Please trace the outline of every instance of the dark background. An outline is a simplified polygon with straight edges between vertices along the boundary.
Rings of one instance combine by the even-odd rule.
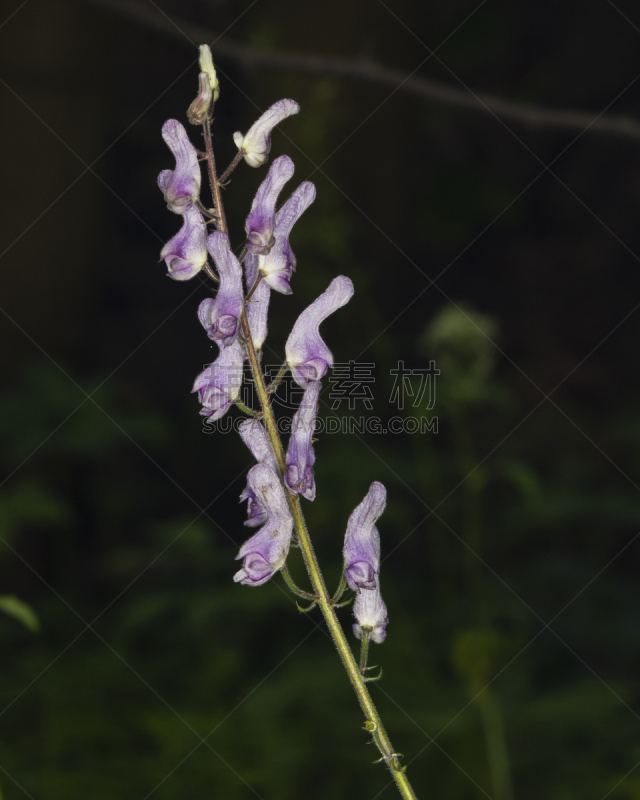
[[[356,297],[322,326],[337,361],[374,363],[374,410],[338,408],[336,415],[437,417],[437,433],[322,435],[316,445],[318,497],[304,509],[328,583],[338,582],[345,521],[374,479],[386,484],[390,502],[379,524],[383,549],[382,586],[390,617],[387,641],[371,650],[385,677],[371,691],[420,798],[640,798],[639,596],[638,575],[640,408],[638,404],[640,148],[639,126],[586,127],[599,115],[640,119],[640,12],[634,2],[473,2],[218,0],[106,3],[6,0],[0,8],[2,143],[0,466],[0,594],[8,614],[0,615],[0,790],[3,798],[248,798],[393,797],[396,791],[362,728],[362,716],[317,612],[300,615],[278,577],[258,590],[233,584],[236,550],[247,534],[238,500],[251,459],[236,435],[204,434],[191,384],[215,354],[194,313],[207,287],[167,280],[157,253],[180,224],[166,209],[155,180],[173,161],[159,133],[167,117],[182,119],[197,89],[197,54],[189,25],[207,30],[222,84],[214,131],[218,162],[224,166],[236,152],[231,138],[278,98],[293,97],[302,109],[274,134],[272,155],[290,154],[298,181],[311,178],[319,195],[291,236],[298,261],[292,297],[273,297],[266,361],[278,363],[295,316],[339,273],[354,279]],[[425,369],[433,358],[439,369],[434,410],[391,403],[394,368]],[[225,194],[232,241],[239,247],[251,198],[267,171],[240,166]],[[478,93],[542,109],[532,126],[510,105],[494,113]],[[330,63],[283,68],[268,60],[285,52],[324,56]],[[354,65],[375,79],[381,66],[398,71],[387,82],[345,75]],[[428,97],[409,91],[411,75],[437,82]],[[461,91],[465,107],[434,96],[442,86]],[[6,597],[28,604],[39,620],[38,631],[16,607]],[[584,114],[561,125],[550,111]],[[306,580],[295,551],[291,566],[300,584]]]

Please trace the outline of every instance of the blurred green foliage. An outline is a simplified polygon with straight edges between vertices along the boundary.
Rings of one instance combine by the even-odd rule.
[[[128,391],[115,381],[98,395],[100,409],[87,402],[62,425],[24,481],[18,475],[0,499],[3,526],[0,576],[42,620],[39,633],[25,605],[12,607],[33,632],[0,616],[3,765],[32,794],[55,798],[199,795],[205,786],[228,798],[250,796],[248,784],[265,797],[345,797],[376,792],[387,781],[382,769],[368,766],[374,754],[336,656],[315,615],[300,615],[277,580],[256,591],[232,584],[234,548],[201,516],[172,513],[161,499],[165,480],[161,471],[129,488],[120,484],[114,510],[109,473],[120,468],[129,436],[160,459],[178,441],[176,424],[156,414],[141,417],[122,405]],[[382,521],[384,588],[391,619],[385,646],[373,646],[371,661],[384,667],[384,680],[372,690],[395,742],[400,743],[416,787],[437,786],[437,797],[597,798],[623,776],[623,764],[637,754],[633,659],[640,645],[634,583],[620,563],[597,578],[603,555],[614,554],[636,511],[605,482],[584,506],[576,441],[545,460],[543,443],[518,438],[491,464],[480,464],[447,503],[406,511],[406,470],[385,476],[391,503]],[[496,336],[497,325],[468,308],[436,317],[420,342],[425,354],[447,364],[438,380],[440,434],[405,441],[409,453],[414,445],[413,487],[424,498],[443,496],[465,477],[469,459],[483,452],[499,419],[521,415],[520,403],[486,364],[485,339],[470,335],[469,319]],[[27,459],[22,430],[8,421],[20,413],[40,435],[64,418],[63,391],[76,408],[77,390],[50,367],[26,372],[21,388],[0,398],[3,451]],[[310,511],[312,529],[331,577],[337,577],[341,531],[315,530],[315,518],[334,518],[325,492]],[[323,474],[340,474],[351,442],[326,437],[321,461]],[[606,547],[595,533],[615,505],[622,513]],[[625,781],[612,797],[634,797],[634,785]],[[237,449],[237,442],[221,437],[206,447]],[[35,387],[60,402],[42,405]],[[15,788],[3,781],[6,797],[17,797]],[[87,518],[86,507],[96,502],[98,515]],[[555,635],[543,627],[556,614]],[[238,540],[243,536],[238,508],[235,523]],[[570,544],[579,531],[580,547]]]
[[[216,136],[220,164],[233,157],[232,131],[248,129],[257,111],[283,96],[298,99],[303,111],[273,136],[273,156],[286,152],[296,160],[296,180],[314,179],[319,195],[291,236],[299,266],[292,298],[273,297],[266,361],[278,363],[292,320],[339,272],[353,277],[357,296],[322,328],[337,361],[375,362],[375,415],[414,417],[425,409],[388,403],[397,362],[421,371],[435,360],[437,434],[321,435],[316,446],[318,498],[304,509],[328,584],[337,584],[345,522],[373,479],[385,483],[390,503],[379,525],[383,544],[383,591],[390,615],[387,640],[369,654],[385,675],[371,690],[419,796],[450,800],[588,800],[640,798],[637,665],[640,654],[638,567],[640,432],[635,318],[629,317],[638,291],[638,145],[586,134],[553,165],[560,182],[541,169],[564,149],[565,133],[505,127],[489,115],[464,112],[370,84],[238,65],[223,59]],[[32,0],[4,26],[0,59],[23,101],[8,108],[4,167],[13,193],[3,212],[3,301],[17,324],[5,320],[5,387],[0,396],[0,800],[48,800],[224,797],[333,798],[396,796],[363,728],[361,714],[316,611],[302,616],[278,579],[256,590],[232,584],[237,548],[247,533],[238,499],[250,457],[234,435],[203,435],[189,387],[212,353],[193,312],[205,289],[168,282],[156,261],[162,242],[176,230],[153,183],[169,157],[158,132],[166,117],[180,117],[195,89],[191,43],[78,4]],[[254,46],[368,59],[426,77],[556,107],[606,108],[638,116],[637,35],[606,3],[394,3],[399,25],[381,4],[268,0],[239,13],[235,2],[182,2],[162,8]],[[235,175],[225,197],[235,245],[261,173],[246,170]],[[104,182],[82,178],[75,150]],[[435,47],[452,74],[428,55],[420,39]],[[294,579],[306,586],[298,553],[292,553]],[[66,146],[33,121],[31,106]]]

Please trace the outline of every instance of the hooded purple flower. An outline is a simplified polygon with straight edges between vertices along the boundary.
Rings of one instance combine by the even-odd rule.
[[[266,179],[261,184],[253,200],[251,209],[245,224],[245,230],[247,234],[247,245],[249,252],[255,255],[268,255],[275,242],[274,236],[275,222],[275,208],[279,194],[287,181],[294,175],[294,164],[288,156],[283,155],[273,161]]]
[[[206,246],[207,230],[202,216],[194,205],[184,211],[182,228],[163,248],[160,255],[167,265],[169,277],[175,280],[187,280],[193,277],[202,269],[207,259],[207,250]]]
[[[252,419],[243,421],[239,426],[239,434],[257,461],[269,465],[275,473],[279,475],[279,468],[274,451],[265,428],[259,420]],[[246,487],[240,496],[240,501],[248,500],[248,518],[244,524],[251,527],[263,524],[267,518],[267,511],[248,483]]]
[[[353,626],[354,635],[361,640],[365,631],[367,631],[371,640],[376,643],[382,643],[386,636],[386,627],[388,620],[386,607],[381,597],[379,585],[374,589],[360,589],[354,601],[354,614],[357,621]]]
[[[293,521],[282,486],[276,472],[266,463],[258,463],[248,473],[248,485],[266,512],[268,521],[257,533],[243,544],[236,558],[244,558],[243,568],[234,575],[234,581],[245,585],[256,586],[263,584],[284,565],[290,545],[293,527]]]
[[[301,215],[315,199],[315,185],[310,182],[303,182],[288,199],[275,216],[275,243],[269,253],[258,257],[258,269],[263,275],[263,281],[273,289],[284,294],[291,294],[289,282],[296,265],[296,260],[289,243],[289,236],[294,224]]]
[[[285,483],[289,490],[295,493],[301,494],[309,500],[314,501],[316,492],[313,469],[315,457],[312,445],[312,438],[317,411],[319,394],[322,384],[318,381],[310,381],[306,388],[300,405],[293,418],[292,429],[286,457]]]
[[[319,381],[333,363],[332,353],[319,335],[319,326],[322,321],[350,300],[354,292],[353,285],[350,279],[344,276],[339,276],[332,281],[327,290],[299,315],[285,345],[286,361],[296,382],[303,388],[311,381]]]
[[[244,151],[245,160],[251,167],[259,167],[266,161],[270,150],[272,129],[287,117],[299,113],[299,105],[291,99],[283,99],[273,105],[255,122],[244,136],[239,132],[234,133],[233,139],[238,148]]]
[[[192,392],[198,392],[199,401],[202,405],[201,415],[208,417],[208,421],[215,421],[224,415],[239,395],[242,383],[244,355],[241,344],[237,341],[221,350],[218,358],[203,371],[195,380]]]
[[[244,300],[242,285],[242,269],[237,259],[230,249],[227,234],[215,230],[207,239],[207,247],[216,264],[220,279],[217,297],[204,299],[198,308],[198,316],[209,337],[224,348],[236,341]]]
[[[164,195],[168,207],[173,213],[184,214],[187,209],[191,207],[200,194],[201,174],[196,150],[190,141],[183,125],[178,120],[168,119],[163,126],[161,135],[176,159],[176,170],[163,170],[158,177],[158,185]]]
[[[274,239],[275,243],[267,255],[255,255],[249,252],[245,260],[245,270],[247,291],[251,291],[260,271],[264,276],[247,305],[247,315],[254,344],[258,350],[266,340],[268,307],[270,296],[270,290],[274,289],[284,294],[291,294],[289,281],[296,264],[294,255],[289,244],[288,238],[294,223],[315,198],[315,186],[309,182],[304,182],[299,186],[275,215]]]
[[[373,482],[365,498],[352,513],[349,519],[346,532],[344,546],[345,575],[349,585],[355,591],[376,589],[380,563],[380,537],[375,524],[385,509],[386,501],[386,489],[380,482]]]

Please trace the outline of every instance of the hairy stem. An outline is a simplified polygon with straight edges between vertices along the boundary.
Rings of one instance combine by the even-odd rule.
[[[245,154],[244,150],[240,149],[232,161],[226,169],[219,179],[219,184],[223,185],[228,178],[238,165],[244,156]]]
[[[215,162],[212,145],[211,119],[207,117],[203,124],[208,170],[209,179],[214,201],[215,209],[217,216],[217,226],[220,231],[227,234],[227,226],[221,196],[220,185],[216,176]]]
[[[368,630],[364,630],[362,636],[361,644],[360,665],[360,671],[363,675],[367,664],[368,654],[369,638],[369,634]]]

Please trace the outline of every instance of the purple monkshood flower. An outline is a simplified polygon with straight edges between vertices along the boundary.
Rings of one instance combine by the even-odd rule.
[[[305,390],[301,403],[293,418],[292,425],[292,430],[286,457],[285,483],[289,490],[302,495],[312,502],[315,498],[316,490],[313,469],[315,455],[313,450],[312,441],[321,385],[320,381],[310,381]]]
[[[258,462],[268,464],[276,474],[279,474],[279,468],[275,454],[267,433],[260,420],[244,420],[239,426],[239,434]],[[244,524],[251,527],[263,524],[267,518],[267,511],[248,483],[240,496],[240,501],[248,500],[248,518]]]
[[[233,344],[222,349],[217,359],[204,370],[195,380],[192,392],[197,392],[202,407],[200,414],[207,417],[209,421],[215,421],[224,415],[239,395],[242,383],[244,355],[240,342],[236,340]]]
[[[247,315],[255,347],[259,349],[264,342],[267,332],[267,319],[270,290],[274,289],[284,294],[291,294],[289,282],[292,273],[295,268],[296,260],[290,246],[288,237],[294,224],[315,198],[315,186],[310,182],[303,182],[292,194],[275,215],[274,239],[275,243],[267,255],[255,255],[249,252],[245,260],[245,272],[247,292],[251,290],[260,272],[264,276],[247,305]]]
[[[293,527],[293,519],[290,512],[282,485],[277,473],[267,463],[258,463],[248,473],[248,485],[266,512],[268,520],[264,526],[252,537],[243,544],[236,558],[244,558],[243,568],[234,575],[234,581],[245,585],[256,586],[263,584],[284,565],[290,545]]]
[[[160,255],[167,265],[169,277],[179,281],[187,280],[193,277],[202,269],[207,259],[207,250],[206,246],[207,230],[203,217],[194,205],[184,211],[182,228],[163,248]]]
[[[207,238],[207,247],[217,267],[220,280],[218,292],[215,298],[207,298],[201,302],[198,311],[198,316],[209,337],[224,348],[236,341],[244,300],[242,285],[242,269],[235,255],[231,252],[227,235],[220,231],[215,231]]]
[[[267,511],[254,492],[248,484],[241,494],[239,500],[240,502],[247,501],[247,518],[243,525],[249,527],[256,527],[266,523],[268,516]]]
[[[366,630],[370,638],[374,643],[382,643],[386,636],[386,627],[388,620],[386,607],[382,599],[379,586],[374,589],[360,589],[354,601],[354,615],[357,621],[353,626],[354,635],[361,640]]]
[[[183,125],[178,120],[168,119],[163,126],[161,135],[176,159],[176,170],[163,170],[158,177],[158,185],[164,195],[168,207],[173,213],[184,214],[187,209],[191,207],[200,194],[201,174],[196,150],[190,141]]]
[[[270,252],[266,255],[258,257],[258,267],[263,276],[263,281],[273,289],[284,294],[291,294],[291,289],[289,283],[296,264],[296,260],[289,243],[289,236],[294,224],[315,198],[316,193],[314,184],[310,182],[303,182],[292,194],[277,213],[275,217],[275,243]]]
[[[345,575],[349,585],[354,591],[365,590],[374,590],[377,586],[380,563],[380,537],[375,524],[385,509],[386,501],[386,489],[380,482],[373,482],[365,498],[352,513],[347,524],[344,546]]]
[[[273,105],[254,123],[245,135],[239,132],[234,133],[233,139],[238,149],[243,150],[245,160],[251,167],[259,167],[267,160],[270,149],[272,129],[287,117],[299,113],[299,105],[291,99],[283,99]]]
[[[268,255],[275,242],[274,236],[275,222],[275,208],[279,194],[287,181],[293,176],[294,168],[292,160],[288,156],[283,155],[273,161],[266,179],[261,184],[253,200],[250,212],[246,220],[245,229],[247,236],[247,247],[249,252],[255,255]]]
[[[350,300],[354,292],[353,285],[350,279],[344,276],[338,276],[331,283],[325,292],[300,314],[289,336],[285,346],[286,362],[291,370],[294,379],[303,389],[311,381],[319,381],[333,363],[332,353],[319,335],[319,326],[322,321]]]

